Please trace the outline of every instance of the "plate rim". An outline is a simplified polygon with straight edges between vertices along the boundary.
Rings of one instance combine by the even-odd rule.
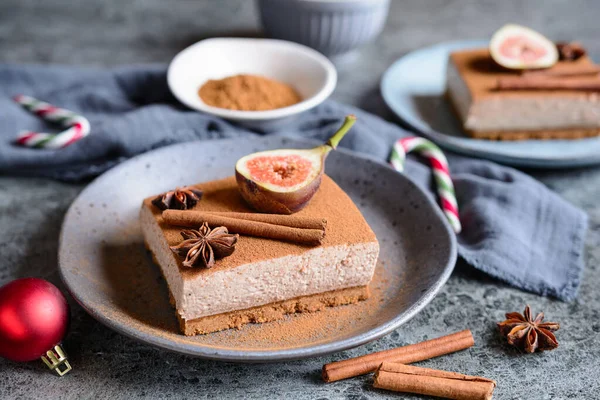
[[[518,167],[525,167],[545,169],[564,168],[576,168],[600,164],[600,154],[596,155],[592,154],[588,156],[568,156],[557,158],[551,158],[544,156],[519,156],[500,151],[496,152],[477,149],[466,145],[460,142],[466,140],[477,140],[466,137],[457,139],[452,136],[434,130],[424,126],[421,120],[410,116],[404,107],[399,106],[393,101],[390,91],[390,84],[397,68],[408,58],[420,53],[442,49],[455,49],[486,46],[488,41],[481,39],[469,40],[446,41],[412,50],[395,60],[385,71],[381,78],[379,86],[382,97],[387,106],[394,114],[398,118],[419,134],[434,141],[443,148],[460,154],[482,158]]]
[[[172,149],[198,143],[199,147],[207,143],[240,142],[239,138],[204,141],[187,142],[170,145],[138,155],[112,168],[89,183],[72,202],[63,220],[59,237],[58,256],[58,270],[62,281],[73,298],[90,316],[107,327],[121,334],[151,346],[195,357],[220,361],[249,362],[255,363],[266,362],[277,362],[297,360],[327,355],[356,347],[378,339],[390,333],[411,319],[433,300],[447,281],[454,269],[457,259],[457,238],[436,203],[410,179],[404,175],[400,174],[414,190],[418,191],[441,221],[449,239],[449,259],[443,267],[442,273],[435,283],[426,290],[418,301],[411,305],[407,311],[387,322],[356,336],[327,343],[312,346],[272,351],[245,351],[192,346],[185,344],[174,344],[166,338],[147,333],[141,334],[133,326],[120,323],[88,305],[86,301],[79,296],[77,288],[70,282],[67,269],[64,265],[63,253],[65,246],[65,228],[67,220],[75,213],[75,206],[94,185],[101,184],[110,179],[112,175],[134,163],[157,153],[173,151]],[[357,157],[390,169],[388,165],[371,156],[338,147],[337,151],[351,157]],[[284,136],[275,137],[290,140],[298,144],[313,144],[317,141]],[[249,142],[267,141],[275,136],[261,138],[243,138]]]

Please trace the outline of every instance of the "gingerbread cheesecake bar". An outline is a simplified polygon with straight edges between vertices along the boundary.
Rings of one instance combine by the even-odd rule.
[[[320,187],[308,205],[293,216],[323,218],[327,220],[324,237],[318,245],[243,235],[239,235],[234,251],[213,263],[212,268],[189,268],[171,248],[182,242],[181,228],[167,223],[160,208],[153,201],[156,196],[144,200],[140,215],[141,224],[146,244],[165,277],[182,331],[186,335],[204,334],[231,328],[238,328],[247,323],[261,323],[275,320],[292,313],[317,311],[326,307],[354,303],[369,297],[368,285],[373,276],[380,247],[375,235],[356,206],[344,191],[327,176],[323,176]],[[202,199],[194,203],[189,211],[254,213],[240,195],[234,176],[226,179],[194,185],[195,190],[202,191]]]
[[[583,90],[579,87],[583,83],[600,85],[597,68],[593,62],[586,56],[573,60],[560,61],[550,68],[542,71],[518,71],[505,69],[493,61],[488,48],[456,51],[450,55],[447,70],[447,94],[466,132],[473,138],[499,140],[545,139],[572,139],[600,135],[600,93],[596,90]],[[582,72],[579,77],[577,71]]]

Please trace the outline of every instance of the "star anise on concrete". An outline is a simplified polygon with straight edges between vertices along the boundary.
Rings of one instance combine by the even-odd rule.
[[[229,256],[234,252],[239,235],[228,233],[227,228],[222,226],[211,230],[206,222],[197,230],[183,230],[180,233],[184,240],[176,246],[170,246],[171,250],[182,258],[184,257],[183,266],[191,268],[195,266],[199,266],[207,268],[211,268],[215,265],[215,260]]]
[[[151,203],[162,210],[173,209],[185,210],[194,207],[201,198],[203,194],[201,190],[190,187],[182,187],[169,191],[158,196]]]
[[[532,319],[532,313],[529,305],[527,305],[523,314],[517,312],[507,313],[505,321],[498,323],[499,331],[508,338],[508,343],[522,349],[528,353],[532,353],[538,351],[551,350],[559,346],[555,336],[552,332],[559,329],[559,324],[552,322],[543,322],[544,316],[543,312],[539,313],[535,319]]]

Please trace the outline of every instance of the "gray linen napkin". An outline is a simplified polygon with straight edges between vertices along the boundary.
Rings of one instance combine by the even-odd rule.
[[[173,98],[166,85],[165,68],[161,66],[140,66],[111,69],[86,69],[57,66],[0,65],[0,174],[40,176],[70,181],[82,180],[98,174],[131,156],[159,147],[179,142],[255,135],[259,134],[211,116],[186,109]],[[463,230],[458,240],[460,257],[474,267],[519,288],[565,300],[575,299],[582,272],[584,236],[587,229],[587,216],[536,181],[523,173],[485,161],[450,155],[450,164],[456,186]],[[329,101],[300,117],[294,126],[276,134],[326,140],[339,125],[344,115],[355,112],[359,121],[342,142],[343,147],[371,155],[385,161],[395,140],[410,133],[373,115],[349,106]],[[11,143],[21,129],[48,131],[52,128],[14,103],[10,98],[18,94],[26,94],[85,115],[93,127],[90,136],[62,150],[41,150],[18,147]],[[430,195],[434,196],[430,169],[410,155],[404,172]]]

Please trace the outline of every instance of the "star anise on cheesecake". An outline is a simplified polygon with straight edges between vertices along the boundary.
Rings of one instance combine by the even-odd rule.
[[[194,207],[201,198],[204,193],[200,190],[190,187],[182,187],[169,191],[158,196],[151,203],[162,210],[173,209],[185,210]]]
[[[197,230],[183,230],[180,233],[184,240],[176,246],[170,246],[171,250],[182,258],[184,257],[183,266],[191,268],[195,266],[210,268],[214,266],[216,259],[220,259],[231,255],[234,251],[239,235],[229,233],[226,227],[221,226],[211,230],[206,222]]]
[[[505,321],[498,323],[498,326],[502,334],[507,337],[508,343],[522,349],[528,353],[532,353],[538,351],[551,350],[559,346],[555,336],[552,332],[558,330],[560,326],[558,323],[550,322],[543,322],[544,318],[544,313],[540,312],[535,319],[532,319],[532,313],[529,305],[527,305],[523,314],[517,312],[507,313]]]
[[[559,55],[560,60],[573,61],[578,59],[586,55],[586,51],[584,47],[580,44],[576,42],[570,42],[572,43],[564,42],[560,42],[556,44]]]

